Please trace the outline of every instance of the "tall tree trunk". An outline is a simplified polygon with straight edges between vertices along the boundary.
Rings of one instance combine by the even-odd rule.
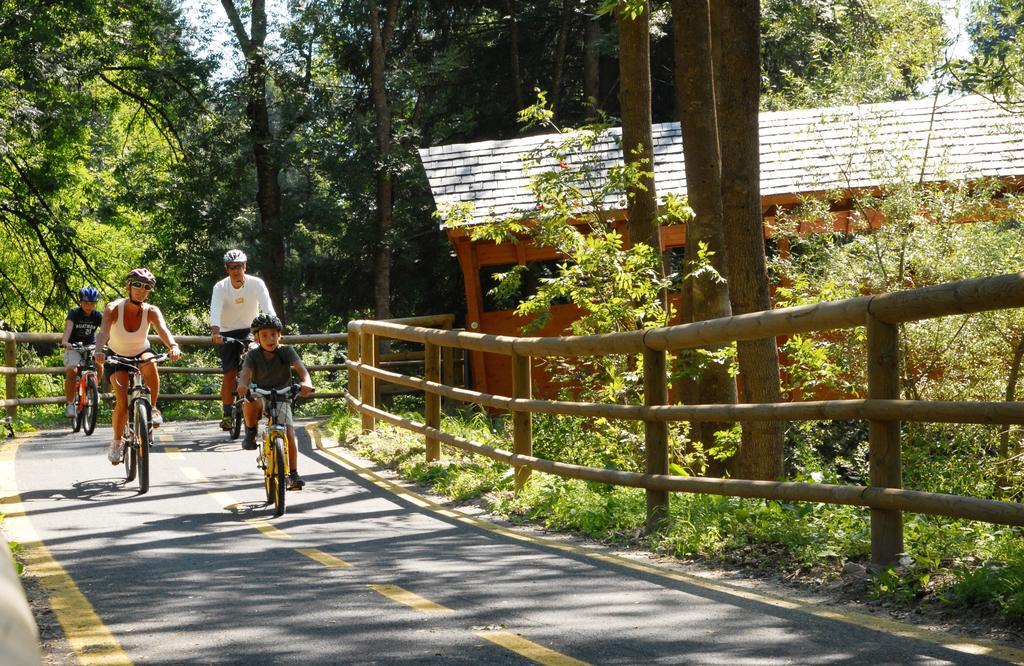
[[[1008,485],[1011,470],[1007,467],[1009,459],[1020,452],[1016,450],[1011,451],[1010,444],[1010,438],[1014,428],[1008,424],[1001,427],[998,449],[999,459],[1001,463],[1000,472],[996,480],[998,486],[1003,487]],[[1005,393],[1005,401],[1010,402],[1016,401],[1017,388],[1020,376],[1021,365],[1024,358],[1024,334],[1022,334],[1015,345],[1013,357],[1009,368]]]
[[[561,91],[568,39],[571,23],[573,0],[562,0],[561,19],[556,44],[555,65],[552,84],[551,97],[552,110],[554,119],[558,120],[561,107]]]
[[[513,88],[516,106],[516,111],[525,108],[522,79],[519,55],[519,37],[518,22],[515,15],[514,3],[510,0],[504,0],[504,5],[509,23],[509,36],[510,42],[509,47],[513,81]]]
[[[262,249],[266,262],[261,268],[266,280],[275,309],[284,316],[285,312],[284,293],[286,246],[286,235],[281,218],[281,193],[279,181],[280,166],[274,151],[274,134],[271,126],[267,94],[267,66],[265,54],[267,19],[264,0],[253,0],[251,10],[251,28],[248,34],[232,0],[221,0],[246,61],[247,106],[256,172],[259,237],[264,245]]]
[[[383,26],[381,24],[376,0],[369,0],[369,7],[372,36],[371,53],[371,94],[377,122],[376,133],[377,160],[376,175],[377,236],[374,257],[374,288],[375,318],[382,319],[391,319],[390,300],[391,232],[393,221],[393,186],[390,163],[392,114],[385,86],[385,65],[397,15],[399,0],[388,0]]]
[[[657,203],[653,174],[653,155],[649,37],[649,5],[645,2],[644,10],[636,19],[632,19],[622,11],[624,3],[620,2],[616,10],[619,31],[620,63],[620,103],[622,119],[622,141],[623,159],[627,164],[635,163],[646,175],[641,178],[638,186],[630,188],[627,194],[628,226],[631,244],[645,243],[655,248],[660,247],[656,222]]]
[[[596,120],[600,106],[600,51],[599,44],[601,36],[600,20],[596,13],[596,7],[592,1],[587,4],[585,21],[586,25],[584,35],[584,60],[583,65],[584,83],[584,95],[588,110],[587,115],[590,120]]]
[[[675,36],[675,74],[677,109],[681,123],[688,201],[695,214],[687,226],[684,266],[688,268],[696,265],[700,243],[713,253],[709,262],[722,278],[727,274],[726,251],[723,228],[721,188],[721,166],[713,73],[709,0],[672,0]],[[732,315],[728,284],[703,273],[684,282],[682,297],[684,321],[695,322]],[[683,401],[688,404],[723,404],[737,402],[736,382],[725,365],[713,363],[703,368],[696,382],[684,389]],[[691,422],[691,437],[701,442],[705,452],[715,445],[715,433],[729,426],[712,422]],[[712,462],[707,472],[713,476],[720,476],[725,467]]]
[[[711,3],[712,34],[719,44],[712,49],[722,172],[721,184],[725,241],[728,248],[727,275],[733,313],[738,315],[771,309],[765,257],[759,186],[760,0],[729,0]],[[743,403],[777,402],[781,400],[777,346],[774,337],[738,343],[737,352]],[[744,424],[741,448],[733,463],[733,474],[741,478],[774,479],[783,473],[783,428],[769,421]]]

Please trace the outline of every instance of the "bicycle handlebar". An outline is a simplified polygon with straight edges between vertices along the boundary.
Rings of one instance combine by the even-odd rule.
[[[271,398],[292,400],[299,392],[301,388],[299,384],[292,384],[291,386],[279,389],[262,389],[255,385],[249,387],[248,392],[252,394],[267,398]]]
[[[91,344],[87,345],[80,342],[75,342],[71,343],[68,343],[72,346],[70,348],[74,350],[87,351],[91,351],[95,350],[95,344]]]
[[[169,356],[166,354],[161,354],[143,359],[131,357],[126,357],[111,353],[105,356],[104,362],[131,366],[136,368],[143,364],[153,362],[158,364],[168,360]]]

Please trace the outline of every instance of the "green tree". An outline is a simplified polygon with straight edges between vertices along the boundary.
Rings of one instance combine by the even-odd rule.
[[[952,85],[962,90],[984,95],[1019,109],[1024,105],[1024,10],[1019,3],[1012,0],[976,0],[971,4],[967,22],[967,32],[971,41],[970,56],[947,63],[946,72],[951,75]]]
[[[761,17],[763,97],[762,107],[769,110],[880,102],[919,97],[926,83],[941,62],[946,39],[941,2],[932,0],[763,0]]]
[[[207,74],[205,65],[190,55],[185,45],[187,36],[171,4],[164,2],[91,2],[51,7],[49,3],[23,2],[0,13],[0,173],[0,223],[6,231],[0,294],[0,316],[14,326],[37,329],[59,327],[78,287],[93,282],[110,297],[116,295],[127,267],[140,260],[151,241],[150,226],[166,213],[154,195],[168,185],[173,165],[183,159],[181,125],[193,103],[192,92]]]
[[[263,257],[266,261],[264,268],[271,296],[277,311],[285,314],[284,289],[287,231],[282,225],[282,195],[279,180],[283,158],[279,140],[275,135],[282,131],[273,127],[268,90],[269,66],[266,40],[268,27],[265,0],[253,0],[249,8],[250,28],[246,28],[234,0],[220,0],[245,61],[245,78],[246,112],[256,177],[256,193],[258,238],[266,249]]]
[[[744,0],[736,2],[713,4],[711,10],[713,57],[712,64],[721,159],[721,188],[724,237],[727,249],[726,266],[732,312],[737,315],[770,310],[771,306],[765,262],[764,236],[760,197],[759,125],[760,69],[759,0]],[[740,397],[742,403],[768,403],[781,401],[778,358],[775,338],[737,342],[737,360],[742,386]],[[744,423],[742,443],[732,464],[733,473],[742,478],[773,479],[781,476],[783,469],[783,434],[779,425],[769,422]]]
[[[682,316],[687,323],[730,316],[732,312],[726,275],[726,250],[722,210],[721,157],[713,79],[713,50],[709,0],[674,0],[672,4],[676,54],[676,92],[680,124],[685,130],[682,135],[688,197],[695,216],[688,222],[684,263],[692,275],[682,283]],[[731,404],[737,401],[736,383],[728,364],[718,361],[701,361],[709,355],[694,353],[680,354],[694,369],[682,379],[683,402],[690,404]],[[718,434],[727,430],[729,426],[717,423],[693,423],[694,437],[700,441],[704,450],[715,448]],[[725,470],[717,461],[709,471],[717,477]],[[706,349],[713,360],[724,348]]]

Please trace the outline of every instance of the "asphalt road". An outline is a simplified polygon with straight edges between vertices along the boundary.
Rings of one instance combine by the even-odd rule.
[[[558,664],[991,664],[1021,656],[962,641],[923,639],[912,630],[896,636],[897,627],[669,573],[578,547],[552,546],[534,538],[491,528],[383,485],[342,450],[300,428],[300,470],[308,484],[302,492],[289,492],[287,514],[275,520],[267,506],[254,452],[243,451],[211,423],[169,423],[159,430],[151,466],[151,490],[144,495],[104,458],[110,430],[100,427],[92,437],[52,431],[19,441],[9,465],[24,518],[9,487],[4,508],[15,540],[26,542],[29,566],[53,592],[55,609],[82,663],[327,664],[417,663]]]

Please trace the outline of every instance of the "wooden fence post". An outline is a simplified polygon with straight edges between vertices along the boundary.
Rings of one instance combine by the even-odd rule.
[[[424,380],[431,382],[439,382],[440,378],[441,356],[441,346],[428,342],[424,346]],[[424,395],[424,418],[426,427],[440,429],[440,414],[441,400],[438,394],[428,391]],[[427,435],[425,439],[426,459],[428,463],[440,460],[440,442],[437,438]]]
[[[441,381],[447,386],[456,386],[455,375],[455,348],[446,345],[441,347]],[[445,411],[451,409],[451,400],[446,397],[442,399],[442,406]],[[459,381],[459,386],[463,383]]]
[[[667,398],[666,365],[666,352],[646,349],[643,353],[644,397],[645,406],[665,405]],[[669,471],[668,462],[668,427],[666,422],[645,421],[646,473],[651,474],[667,475]],[[650,533],[663,527],[667,519],[669,503],[669,492],[661,490],[647,490],[647,529]]]
[[[359,349],[359,334],[353,329],[349,329],[347,333],[347,357],[349,361],[357,362],[360,360]],[[352,396],[357,398],[361,395],[359,387],[360,383],[359,374],[357,370],[349,368],[348,373],[348,393]],[[354,408],[349,405],[349,409],[354,411]]]
[[[519,399],[532,399],[531,377],[531,366],[530,357],[517,354],[512,354],[512,397]],[[517,454],[532,456],[532,413],[528,411],[513,411],[513,451]],[[531,474],[530,467],[517,466],[515,470],[515,492],[521,491],[529,479]]]
[[[16,344],[15,340],[5,340],[5,365],[9,367],[16,367],[17,363]],[[5,391],[5,395],[6,399],[17,399],[17,378],[16,374],[6,374]],[[6,408],[7,416],[13,419],[17,414],[17,405],[11,405]]]
[[[897,325],[884,322],[868,313],[866,322],[868,359],[868,397],[872,399],[898,399],[900,391],[898,370],[899,366],[899,337]],[[869,420],[869,460],[870,480],[871,486],[902,488],[901,462],[900,422],[892,420]],[[886,566],[895,562],[904,549],[902,513],[898,510],[871,509],[871,540],[872,562],[877,565]]]
[[[360,358],[361,362],[372,367],[377,367],[378,352],[377,351],[376,336],[371,333],[362,333],[360,337]],[[376,407],[376,382],[374,377],[362,373],[359,380],[360,399],[365,406]],[[371,415],[363,413],[361,418],[362,432],[366,434],[372,432],[375,428],[375,418]]]

